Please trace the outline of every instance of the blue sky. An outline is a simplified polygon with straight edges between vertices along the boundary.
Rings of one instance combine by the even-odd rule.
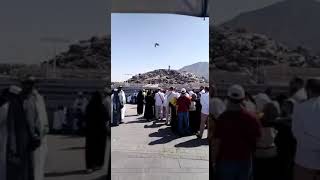
[[[156,14],[112,14],[111,18],[112,60],[112,81],[124,81],[132,76],[124,74],[134,74],[142,73],[157,69],[166,69],[170,65],[172,69],[178,69],[191,64],[202,61],[209,61],[209,19],[178,15]],[[154,45],[157,42],[161,45],[155,49]]]

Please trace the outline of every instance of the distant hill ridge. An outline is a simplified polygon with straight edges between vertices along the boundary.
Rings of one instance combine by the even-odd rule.
[[[292,48],[299,46],[303,46],[319,54],[320,52],[320,48],[319,44],[320,40],[320,23],[318,23],[320,18],[320,2],[313,0],[285,0],[263,8],[249,12],[243,13],[231,20],[220,25],[221,26],[225,26],[233,28],[245,28],[251,32],[260,33],[264,34],[274,39],[287,45]]]
[[[184,68],[179,69],[180,72],[187,71],[185,72],[190,72],[200,77],[204,77],[207,81],[209,78],[209,62],[199,62],[186,66],[182,67]]]
[[[197,83],[203,83],[207,81],[203,78],[199,77],[192,73],[188,72],[182,72],[175,70],[162,69],[159,69],[145,73],[136,75],[126,81],[129,83],[146,84],[178,84]]]

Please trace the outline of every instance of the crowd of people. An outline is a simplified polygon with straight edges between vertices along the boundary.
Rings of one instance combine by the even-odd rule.
[[[320,82],[320,78],[314,78],[308,79],[305,83],[303,79],[296,77],[290,81],[289,92],[285,94],[275,95],[269,87],[264,93],[259,93],[253,96],[248,93],[241,85],[232,85],[228,90],[226,100],[216,96],[216,87],[212,86],[210,102],[209,133],[209,142],[212,156],[210,157],[212,178],[219,180],[309,180],[320,179]]]
[[[172,127],[173,132],[181,136],[192,135],[197,135],[198,138],[202,138],[204,129],[206,128],[209,115],[209,87],[201,87],[197,90],[192,90],[188,91],[183,87],[179,92],[173,87],[166,89],[159,88],[156,90],[140,90],[137,96],[137,115],[143,115],[147,121],[153,121],[156,123],[163,121],[167,125]],[[123,111],[121,111],[125,105],[125,95],[121,87],[113,90],[112,102],[113,110],[113,124],[118,125],[122,123],[123,117]]]
[[[51,132],[55,132],[61,130],[66,123],[62,120],[67,119],[64,107],[60,105],[56,111],[52,129],[50,130],[46,105],[44,98],[39,92],[36,87],[37,81],[34,77],[29,77],[21,82],[22,89],[19,85],[12,85],[1,92],[0,100],[0,180],[43,180],[45,175],[45,166],[47,161],[48,149],[47,135]],[[71,122],[71,127],[82,127],[85,138],[85,156],[86,168],[88,173],[101,169],[105,165],[105,160],[109,161],[109,168],[111,163],[110,152],[107,156],[105,153],[108,148],[106,145],[108,140],[107,136],[111,136],[110,127],[110,93],[107,88],[104,95],[97,91],[92,94],[89,101],[85,98],[83,94],[79,92],[78,97],[73,105],[74,113],[74,117],[80,121]],[[109,177],[111,172],[108,173]]]

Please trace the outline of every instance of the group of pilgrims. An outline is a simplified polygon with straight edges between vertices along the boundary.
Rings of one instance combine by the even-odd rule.
[[[217,88],[213,84],[211,88],[209,125],[208,132],[208,138],[210,150],[210,174],[212,179],[217,180],[313,180],[320,179],[320,78],[311,78],[306,81],[298,77],[294,77],[289,84],[289,92],[282,94],[275,94],[270,87],[263,92],[252,95],[241,86],[236,84],[229,87],[226,98],[217,97]]]
[[[179,92],[173,87],[166,89],[159,88],[155,90],[140,90],[137,96],[137,115],[142,115],[148,121],[153,121],[156,123],[163,121],[166,125],[171,126],[173,132],[180,136],[196,135],[198,138],[202,138],[204,130],[207,126],[207,122],[209,115],[209,87],[205,87],[201,86],[200,89],[195,89],[188,91],[183,87]],[[125,103],[125,95],[121,86],[120,89],[114,89],[112,97],[113,116],[112,120],[114,126],[117,126],[123,122],[125,110],[123,110]]]
[[[53,127],[49,128],[48,116],[46,108],[45,98],[39,92],[36,87],[37,79],[33,77],[29,77],[20,82],[21,86],[17,85],[12,85],[8,88],[4,89],[0,95],[0,180],[44,180],[45,176],[45,169],[49,152],[47,138],[48,133],[58,133],[64,125],[63,120],[65,115],[61,106],[57,107],[61,114],[60,118],[54,117]],[[83,134],[85,137],[85,160],[87,174],[101,169],[105,166],[110,167],[111,159],[111,153],[107,151],[110,149],[110,138],[111,133],[110,128],[110,99],[111,91],[107,87],[103,94],[99,91],[93,92],[88,102],[82,93],[79,93],[77,98],[73,106],[74,109],[78,109],[79,114],[75,113],[76,117],[81,123],[70,123],[76,126],[82,124]],[[110,179],[110,168],[108,170],[106,179]]]

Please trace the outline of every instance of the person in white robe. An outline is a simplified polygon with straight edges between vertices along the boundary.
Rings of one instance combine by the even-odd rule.
[[[33,136],[37,136],[40,140],[40,146],[33,151],[34,179],[37,180],[44,180],[45,165],[47,158],[48,149],[47,144],[47,136],[46,136],[49,131],[48,117],[47,114],[46,107],[44,99],[35,88],[35,78],[30,78],[22,83],[24,87],[23,90],[26,96],[24,103],[24,108],[26,115],[27,120],[29,124],[30,130]]]
[[[118,86],[120,87],[118,88],[120,100],[123,105],[123,108],[121,110],[121,121],[124,119],[126,110],[126,105],[125,107],[126,101],[126,97],[125,93],[122,88],[122,86]]]
[[[57,110],[57,111],[54,112],[53,130],[56,132],[60,132],[63,129],[63,125],[66,124],[66,116],[65,111],[63,107],[64,106],[59,106]]]

